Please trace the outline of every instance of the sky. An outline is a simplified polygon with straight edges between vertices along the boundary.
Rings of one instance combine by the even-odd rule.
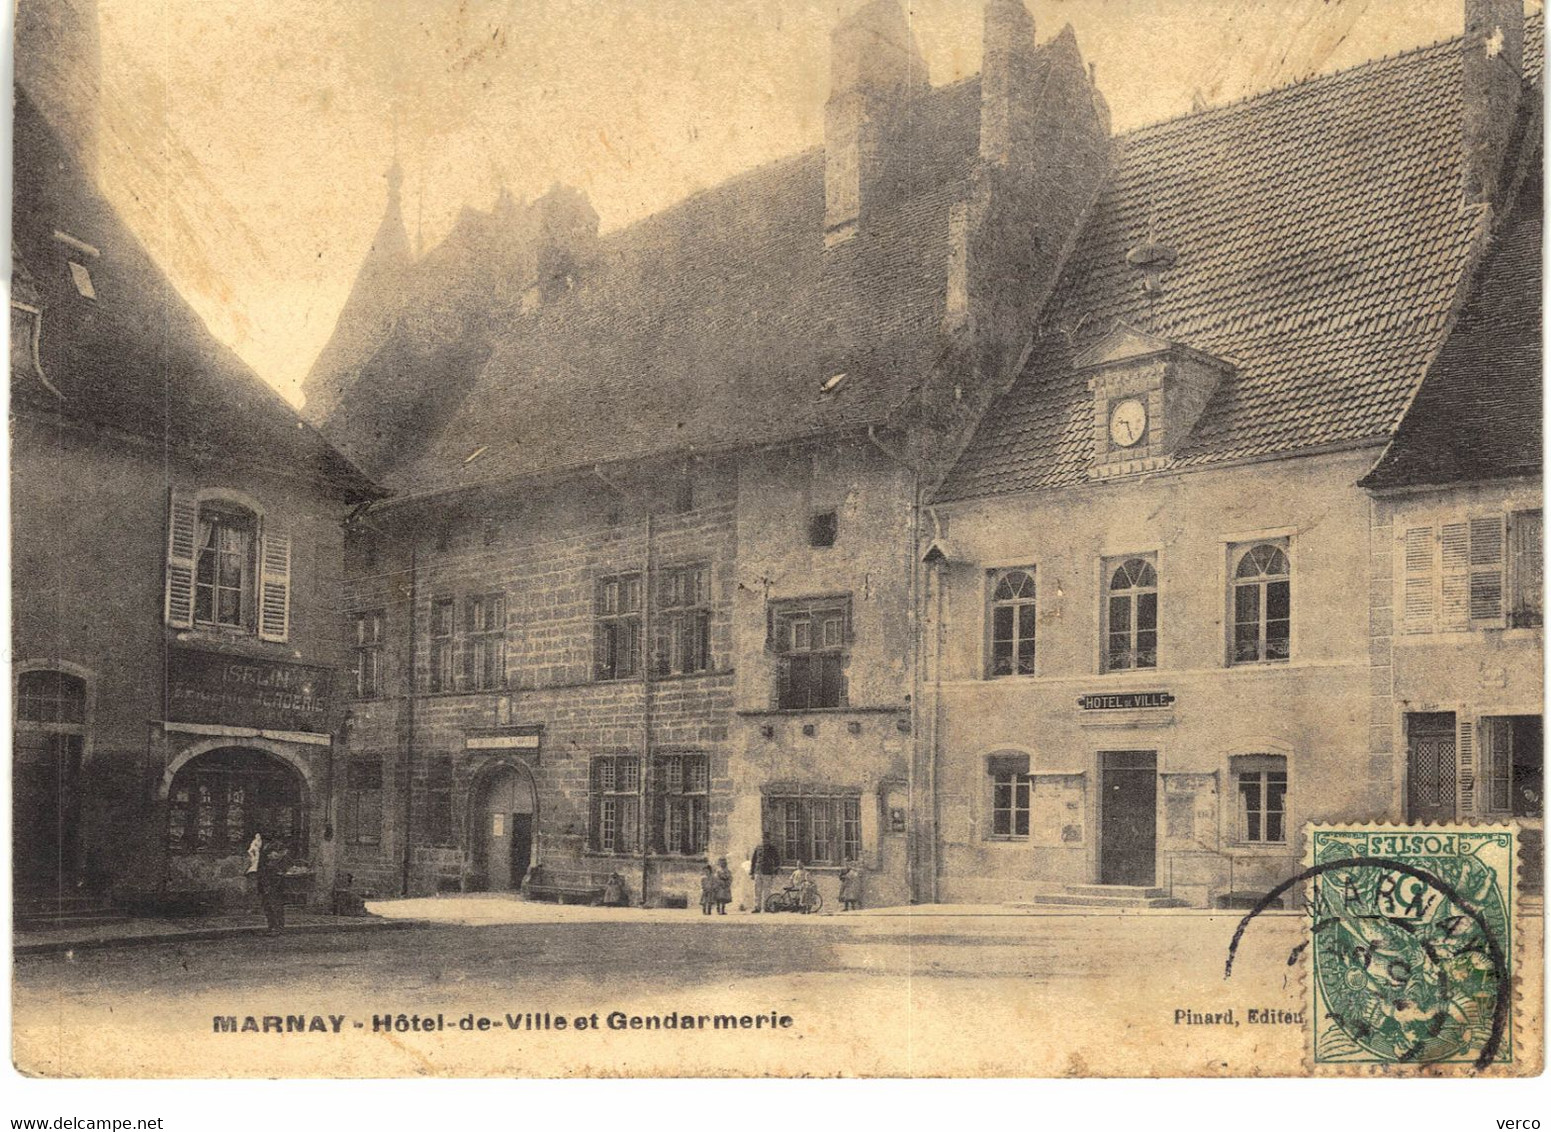
[[[488,208],[504,185],[521,200],[563,181],[587,192],[607,233],[749,168],[822,142],[829,31],[859,0],[221,0],[99,0],[102,68],[99,178],[106,193],[213,331],[289,400],[301,402],[300,384],[328,337],[384,211],[387,169],[397,156],[404,170],[403,208],[412,243],[433,248],[464,206]],[[1460,33],[1464,0],[1029,0],[1041,42],[1070,22],[1112,108],[1116,132],[1188,112],[1196,98],[1213,105]],[[981,0],[904,0],[935,85],[979,71]]]

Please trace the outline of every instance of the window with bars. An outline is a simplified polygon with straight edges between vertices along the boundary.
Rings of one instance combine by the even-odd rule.
[[[384,611],[371,610],[351,614],[352,651],[351,656],[351,682],[355,697],[359,699],[379,698],[383,693],[383,629]]]
[[[595,598],[595,678],[599,680],[615,680],[639,675],[641,658],[642,579],[638,573],[599,578]]]
[[[631,853],[640,851],[640,762],[636,756],[599,756],[591,761],[589,790],[590,798],[589,849],[601,853]]]
[[[456,602],[452,597],[433,599],[430,614],[430,643],[428,680],[430,692],[452,691],[455,687],[456,625]]]
[[[1106,563],[1104,572],[1107,577],[1107,595],[1105,615],[1104,671],[1114,671],[1157,667],[1158,638],[1158,580],[1155,566],[1150,557],[1133,557]]]
[[[1290,656],[1290,564],[1285,539],[1233,547],[1232,630],[1231,664],[1241,664],[1286,661]]]
[[[500,592],[469,597],[465,601],[463,675],[465,687],[474,690],[491,690],[505,687],[505,637],[506,623],[504,597]]]
[[[1012,753],[988,757],[987,767],[991,788],[991,820],[990,837],[998,839],[1021,839],[1029,836],[1030,818],[1030,796],[1029,757],[1024,754]]]
[[[439,756],[431,759],[427,765],[425,785],[425,807],[424,826],[428,842],[434,846],[444,847],[456,845],[453,802],[454,775],[452,758],[448,756]]]
[[[767,795],[764,799],[764,829],[773,830],[782,865],[792,867],[799,865],[834,865],[861,860],[860,796],[852,794],[801,794],[794,795]]]
[[[703,854],[707,848],[709,777],[708,757],[703,754],[688,753],[659,756],[653,759],[652,797],[653,815],[653,849],[659,852],[692,855]]]
[[[990,615],[990,643],[988,676],[992,678],[1016,675],[1031,675],[1035,674],[1036,596],[1035,571],[1033,567],[994,571]]]
[[[842,707],[847,703],[844,673],[850,638],[850,603],[848,598],[827,598],[778,603],[770,609],[774,649],[777,654],[777,707],[783,710],[807,710]]]
[[[1539,511],[1512,515],[1487,515],[1404,526],[1400,541],[1401,625],[1405,634],[1423,634],[1541,623],[1541,524]]]
[[[1238,804],[1236,838],[1240,843],[1257,844],[1282,844],[1286,842],[1287,767],[1285,756],[1265,754],[1233,756],[1230,761]]]
[[[710,667],[711,572],[708,564],[697,564],[663,569],[657,577],[657,600],[653,624],[653,672],[658,675],[689,674],[707,671]]]
[[[345,805],[345,826],[348,843],[358,845],[377,845],[381,843],[383,770],[381,758],[376,756],[357,756],[351,758],[347,766]]]

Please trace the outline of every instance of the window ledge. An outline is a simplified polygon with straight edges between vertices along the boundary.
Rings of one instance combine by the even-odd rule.
[[[1028,843],[1031,839],[1029,835],[998,835],[993,834],[985,836],[984,840],[988,842],[997,843]]]
[[[908,713],[910,709],[908,705],[879,705],[875,706],[844,706],[828,708],[786,708],[740,709],[735,714],[745,717],[755,717],[774,716],[789,717],[807,715],[880,714],[899,714]]]
[[[1289,842],[1249,842],[1231,841],[1225,844],[1226,850],[1233,853],[1261,855],[1276,855],[1285,854],[1293,851]]]

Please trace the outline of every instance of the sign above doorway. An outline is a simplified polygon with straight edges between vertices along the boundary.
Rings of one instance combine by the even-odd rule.
[[[1109,693],[1084,694],[1077,699],[1078,706],[1085,711],[1127,710],[1168,708],[1174,704],[1175,698],[1172,693],[1165,691],[1151,691],[1147,692]]]

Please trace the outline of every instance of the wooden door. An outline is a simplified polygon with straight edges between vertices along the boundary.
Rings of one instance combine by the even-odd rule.
[[[1408,716],[1407,816],[1409,821],[1453,821],[1456,817],[1456,767],[1457,749],[1453,715],[1441,713]]]
[[[533,820],[536,799],[527,775],[509,767],[497,770],[481,790],[478,814],[481,823],[479,857],[486,889],[493,891],[514,891],[518,889],[531,863]]]
[[[1104,884],[1152,886],[1156,878],[1156,751],[1122,751],[1101,753],[1100,882]]]

